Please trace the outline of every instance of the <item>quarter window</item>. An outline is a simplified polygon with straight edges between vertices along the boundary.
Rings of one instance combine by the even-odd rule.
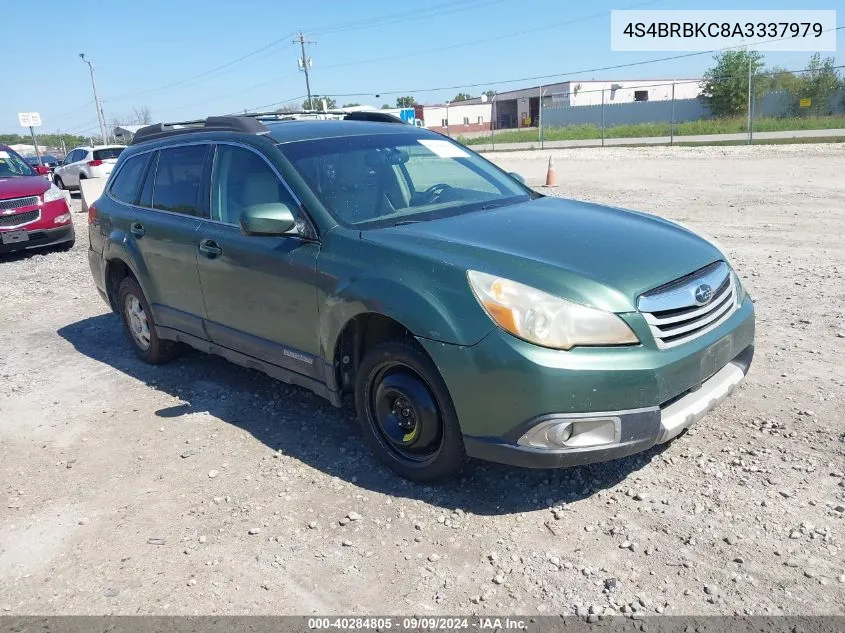
[[[124,163],[111,186],[110,193],[116,199],[125,203],[136,204],[137,200],[140,182],[149,154],[144,154],[130,158]]]
[[[200,202],[200,194],[202,187],[202,176],[208,149],[208,145],[194,145],[160,150],[153,188],[152,204],[153,208],[193,216],[201,216],[203,212]]]
[[[244,210],[255,205],[284,203],[294,213],[297,205],[290,194],[265,160],[253,151],[236,146],[220,145],[217,149],[212,181],[212,195],[211,218],[221,222],[237,225]]]

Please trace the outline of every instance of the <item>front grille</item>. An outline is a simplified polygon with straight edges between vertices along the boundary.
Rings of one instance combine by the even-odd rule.
[[[9,228],[21,226],[38,220],[40,216],[40,211],[38,210],[22,213],[0,216],[0,227],[5,228]]]
[[[40,199],[36,196],[26,197],[0,200],[0,210],[16,209],[24,207],[37,205]]]
[[[638,302],[638,306],[647,322],[658,347],[662,349],[670,348],[692,340],[712,330],[728,319],[738,307],[737,296],[737,283],[733,274],[724,262],[718,262],[693,274],[642,295]],[[702,285],[710,288],[709,298],[706,302],[702,300]],[[697,289],[701,295],[696,297]]]

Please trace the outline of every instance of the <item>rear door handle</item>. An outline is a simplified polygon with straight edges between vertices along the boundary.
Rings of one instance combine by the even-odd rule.
[[[210,259],[213,259],[222,254],[222,249],[214,240],[208,239],[204,239],[199,244],[199,252],[204,256]]]
[[[145,229],[140,223],[136,222],[130,226],[130,232],[137,238],[142,238],[145,234]]]

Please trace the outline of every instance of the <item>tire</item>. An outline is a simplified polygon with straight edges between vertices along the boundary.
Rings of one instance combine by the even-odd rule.
[[[75,236],[68,241],[61,243],[57,248],[61,251],[69,251],[75,246]]]
[[[377,345],[366,353],[358,370],[355,388],[356,410],[365,440],[375,455],[387,466],[400,476],[418,483],[438,483],[455,476],[466,465],[467,459],[456,413],[447,387],[433,362],[418,348],[406,342],[392,341]]]
[[[65,188],[62,178],[59,176],[55,176],[54,179],[54,183],[60,190],[64,190]]]
[[[118,310],[124,325],[125,330],[134,350],[140,359],[149,364],[162,364],[168,362],[178,354],[179,348],[175,342],[161,339],[157,336],[153,314],[140,286],[134,278],[126,276],[120,284],[118,291]]]

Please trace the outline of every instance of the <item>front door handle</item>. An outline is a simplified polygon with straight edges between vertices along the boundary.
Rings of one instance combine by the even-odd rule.
[[[137,238],[142,238],[145,234],[145,229],[140,223],[136,222],[130,226],[130,232]]]
[[[214,240],[208,239],[203,239],[199,245],[199,252],[204,256],[210,259],[213,259],[222,254],[222,249]]]

